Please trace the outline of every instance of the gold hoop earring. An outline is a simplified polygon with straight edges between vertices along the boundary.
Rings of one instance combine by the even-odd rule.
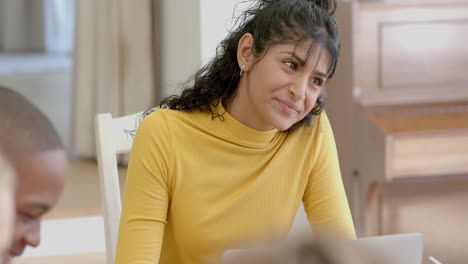
[[[242,65],[241,68],[239,76],[242,76],[243,72],[245,68],[245,65]]]

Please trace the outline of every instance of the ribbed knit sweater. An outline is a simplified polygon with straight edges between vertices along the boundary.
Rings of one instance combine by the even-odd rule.
[[[146,117],[138,128],[130,158],[122,210],[116,258],[118,264],[152,263],[172,264],[219,263],[224,251],[254,244],[261,241],[285,238],[293,222],[299,205],[302,200],[311,227],[314,233],[329,231],[340,234],[345,238],[355,239],[355,232],[341,177],[333,134],[325,112],[313,118],[311,126],[304,126],[288,131],[258,131],[244,125],[232,117],[220,105],[215,110],[223,116],[217,116],[207,112],[194,111],[190,112],[160,109]]]

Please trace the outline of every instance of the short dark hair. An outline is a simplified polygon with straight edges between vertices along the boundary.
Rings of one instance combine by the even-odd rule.
[[[235,27],[221,43],[217,48],[215,57],[207,64],[194,74],[186,84],[185,88],[180,96],[173,95],[164,99],[159,107],[180,110],[189,110],[198,109],[202,111],[209,111],[216,116],[217,114],[212,112],[211,104],[221,102],[228,102],[235,94],[240,79],[237,58],[238,42],[244,34],[249,33],[253,35],[254,39],[253,53],[258,56],[267,51],[272,44],[294,43],[299,44],[304,41],[312,39],[313,43],[309,49],[309,53],[317,50],[312,46],[322,46],[329,54],[331,59],[327,75],[329,79],[334,74],[339,56],[340,46],[338,28],[333,16],[336,6],[336,0],[256,0],[251,7],[244,11],[238,19]],[[300,123],[305,124],[310,124],[311,116],[320,114],[325,106],[324,94],[320,94],[314,107]]]
[[[48,118],[35,106],[22,95],[4,86],[0,86],[0,120],[1,124],[0,131],[0,147],[9,160],[13,159],[11,163],[15,163],[17,156],[25,156],[51,150],[63,149],[63,145],[59,136],[56,130]]]

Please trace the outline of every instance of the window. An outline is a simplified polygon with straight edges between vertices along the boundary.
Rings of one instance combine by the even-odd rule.
[[[75,4],[74,0],[0,0],[0,52],[9,53],[48,53],[71,54],[73,47],[74,14]]]

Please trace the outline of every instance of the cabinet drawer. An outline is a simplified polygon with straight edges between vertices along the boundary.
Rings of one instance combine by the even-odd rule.
[[[468,48],[468,2],[438,1],[432,4],[416,4],[411,1],[352,1],[359,3],[355,9],[353,34],[354,70],[356,92],[361,103],[369,105],[415,102],[424,102],[456,100],[463,98],[468,98],[468,76],[465,74],[467,70]]]
[[[439,175],[446,175],[464,173],[468,173],[468,130],[463,130],[447,131],[427,132],[404,134],[406,133],[391,135],[387,143],[387,180],[399,178]]]

